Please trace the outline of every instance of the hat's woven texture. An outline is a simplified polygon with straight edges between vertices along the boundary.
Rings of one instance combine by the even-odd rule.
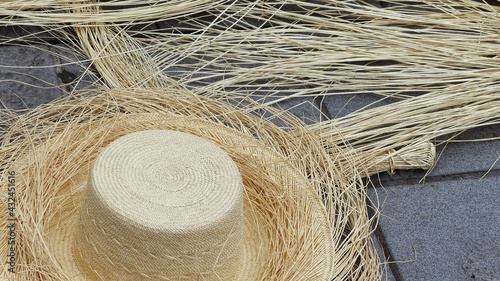
[[[170,130],[147,130],[129,134],[114,141],[100,153],[93,165],[80,212],[81,216],[74,247],[75,256],[82,255],[80,264],[89,266],[89,271],[96,271],[106,280],[139,280],[143,279],[164,280],[195,280],[201,276],[206,280],[232,280],[241,250],[243,233],[243,184],[237,167],[230,157],[214,143],[193,135]]]
[[[176,92],[156,91],[109,90],[83,99],[70,97],[39,109],[15,123],[6,139],[11,143],[1,149],[12,158],[2,161],[2,167],[11,170],[15,169],[17,174],[19,235],[18,272],[14,277],[29,280],[88,280],[77,260],[71,260],[73,245],[82,239],[75,238],[76,223],[84,195],[85,185],[92,166],[100,152],[116,139],[134,132],[148,130],[174,130],[195,135],[217,144],[236,164],[241,174],[244,187],[244,249],[235,280],[292,280],[371,279],[378,272],[378,259],[370,237],[370,219],[366,212],[365,191],[355,183],[362,177],[356,177],[356,170],[345,161],[351,157],[339,149],[335,158],[325,151],[319,137],[288,113],[265,108],[283,127],[278,126],[250,112],[250,108],[240,104],[238,109],[229,102]],[[1,239],[8,239],[3,231]]]

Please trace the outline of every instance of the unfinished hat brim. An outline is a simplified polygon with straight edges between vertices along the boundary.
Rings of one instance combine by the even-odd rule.
[[[56,175],[56,179],[52,182],[57,191],[51,217],[47,219],[46,253],[51,257],[56,276],[64,276],[65,280],[99,280],[99,272],[83,272],[80,265],[81,261],[73,253],[74,235],[78,213],[91,165],[100,151],[107,145],[121,136],[137,131],[159,129],[175,130],[192,134],[209,140],[219,145],[236,163],[242,176],[244,185],[244,245],[243,256],[239,262],[235,280],[327,280],[332,273],[334,250],[332,232],[328,216],[324,206],[312,187],[312,183],[289,163],[278,153],[255,139],[223,125],[191,117],[162,114],[123,114],[109,119],[67,126],[64,134],[60,134],[32,150],[15,165],[21,176],[30,169],[37,169],[38,176],[47,177]],[[86,159],[76,168],[66,168],[64,164],[81,158]],[[47,154],[51,154],[50,160],[43,163],[44,167],[33,166],[33,161],[44,158]],[[66,147],[62,152],[55,147]],[[92,138],[93,142],[85,141]]]

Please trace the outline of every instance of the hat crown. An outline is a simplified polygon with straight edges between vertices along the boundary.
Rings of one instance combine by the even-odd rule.
[[[212,142],[187,133],[165,130],[151,130],[131,133],[116,140],[102,150],[93,165],[81,210],[80,220],[74,253],[76,258],[81,259],[82,269],[90,274],[97,274],[105,280],[226,280],[231,278],[240,254],[243,234],[243,185],[237,166],[225,152]]]

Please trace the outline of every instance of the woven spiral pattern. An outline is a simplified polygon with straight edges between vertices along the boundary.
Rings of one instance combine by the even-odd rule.
[[[230,280],[241,251],[243,231],[243,184],[237,166],[227,154],[215,144],[191,134],[166,130],[149,130],[132,133],[119,138],[103,149],[93,165],[82,206],[74,254],[89,274],[97,274],[105,280]]]

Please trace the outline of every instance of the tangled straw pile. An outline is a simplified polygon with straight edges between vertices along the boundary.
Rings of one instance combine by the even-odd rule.
[[[379,280],[381,268],[370,238],[370,224],[374,221],[366,213],[366,196],[361,178],[374,173],[399,168],[428,168],[432,166],[435,151],[432,142],[437,137],[480,126],[500,123],[500,95],[498,91],[498,29],[500,8],[483,1],[461,0],[386,1],[391,5],[383,9],[362,1],[304,1],[294,0],[272,1],[162,1],[146,0],[74,1],[66,0],[36,1],[30,0],[0,1],[0,24],[43,25],[91,64],[87,67],[103,85],[100,89],[72,95],[19,117],[1,110],[4,129],[1,168],[9,170],[14,161],[44,141],[65,133],[74,124],[102,122],[127,115],[150,113],[168,113],[222,124],[263,143],[282,155],[313,182],[330,215],[337,254],[334,258],[335,269],[330,278],[337,280]],[[65,280],[63,275],[50,275],[61,270],[52,263],[44,239],[47,230],[43,223],[51,209],[49,194],[40,186],[31,189],[22,197],[26,224],[22,224],[24,250],[21,254],[28,279]],[[374,93],[382,98],[397,97],[399,102],[367,110],[308,126],[286,112],[273,109],[268,106],[294,97]],[[262,111],[270,112],[279,126],[258,115]],[[39,208],[29,207],[33,198],[46,202]],[[145,29],[133,30],[131,24],[145,24]],[[263,97],[270,101],[263,105],[253,101]],[[92,147],[96,144],[89,140],[81,145]]]

